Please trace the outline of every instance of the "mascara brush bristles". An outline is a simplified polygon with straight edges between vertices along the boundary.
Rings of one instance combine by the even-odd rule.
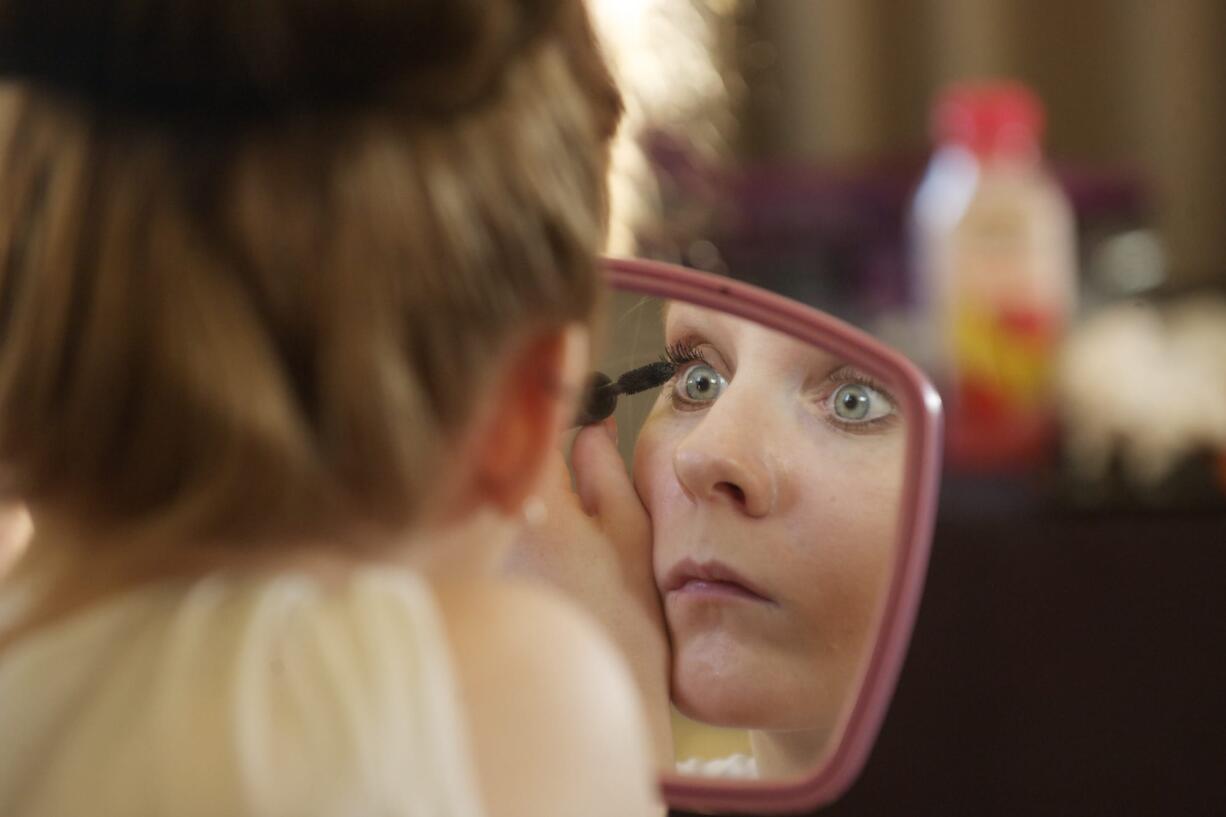
[[[624,373],[614,382],[601,372],[593,372],[589,379],[586,396],[575,424],[580,426],[601,422],[612,414],[616,406],[617,396],[623,394],[630,395],[663,385],[676,373],[677,365],[667,360],[651,363]]]
[[[668,361],[657,361],[632,370],[619,377],[615,384],[618,392],[622,394],[631,395],[662,385],[674,375],[676,370],[676,365]]]

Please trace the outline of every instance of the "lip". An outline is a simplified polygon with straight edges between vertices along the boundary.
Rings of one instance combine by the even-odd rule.
[[[687,558],[674,565],[667,573],[661,585],[661,590],[664,595],[680,594],[735,598],[774,604],[774,600],[761,589],[726,564],[716,560],[700,562]]]

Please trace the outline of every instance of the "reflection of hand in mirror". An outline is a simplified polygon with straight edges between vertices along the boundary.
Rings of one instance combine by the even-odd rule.
[[[533,499],[526,529],[514,545],[506,566],[510,573],[546,581],[575,600],[600,622],[627,658],[644,699],[661,768],[671,767],[673,755],[669,728],[668,670],[669,655],[660,603],[651,568],[650,524],[615,445],[616,427],[611,418],[602,424],[586,426],[576,435],[571,452],[574,486],[561,452],[555,451],[539,495]]]
[[[883,385],[824,351],[743,320],[676,302],[667,311],[665,332],[669,358],[679,366],[673,380],[662,389],[637,439],[633,480],[652,520],[654,575],[663,602],[673,653],[671,685],[674,703],[686,715],[703,723],[748,729],[753,754],[732,774],[771,777],[812,772],[855,694],[865,655],[875,636],[878,606],[885,589],[896,535],[905,433],[893,399]]]

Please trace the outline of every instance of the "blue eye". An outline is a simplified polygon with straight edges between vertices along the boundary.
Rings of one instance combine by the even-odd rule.
[[[714,401],[722,392],[727,385],[727,381],[712,367],[703,363],[699,363],[690,367],[677,382],[676,391],[679,397],[688,402],[694,403]]]
[[[848,383],[839,387],[831,396],[832,409],[837,419],[850,423],[867,423],[887,416],[894,411],[894,406],[888,398],[876,389],[862,383]]]

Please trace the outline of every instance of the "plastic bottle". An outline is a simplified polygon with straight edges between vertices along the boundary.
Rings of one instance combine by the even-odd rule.
[[[1049,373],[1057,348],[1075,312],[1077,287],[1075,226],[1071,206],[1044,164],[1040,146],[1044,111],[1035,95],[1017,82],[958,84],[942,93],[932,119],[937,147],[912,205],[914,259],[921,305],[928,329],[930,366],[943,392],[948,410],[947,458],[954,467],[1000,469],[1031,465],[1042,458],[1050,431]]]

